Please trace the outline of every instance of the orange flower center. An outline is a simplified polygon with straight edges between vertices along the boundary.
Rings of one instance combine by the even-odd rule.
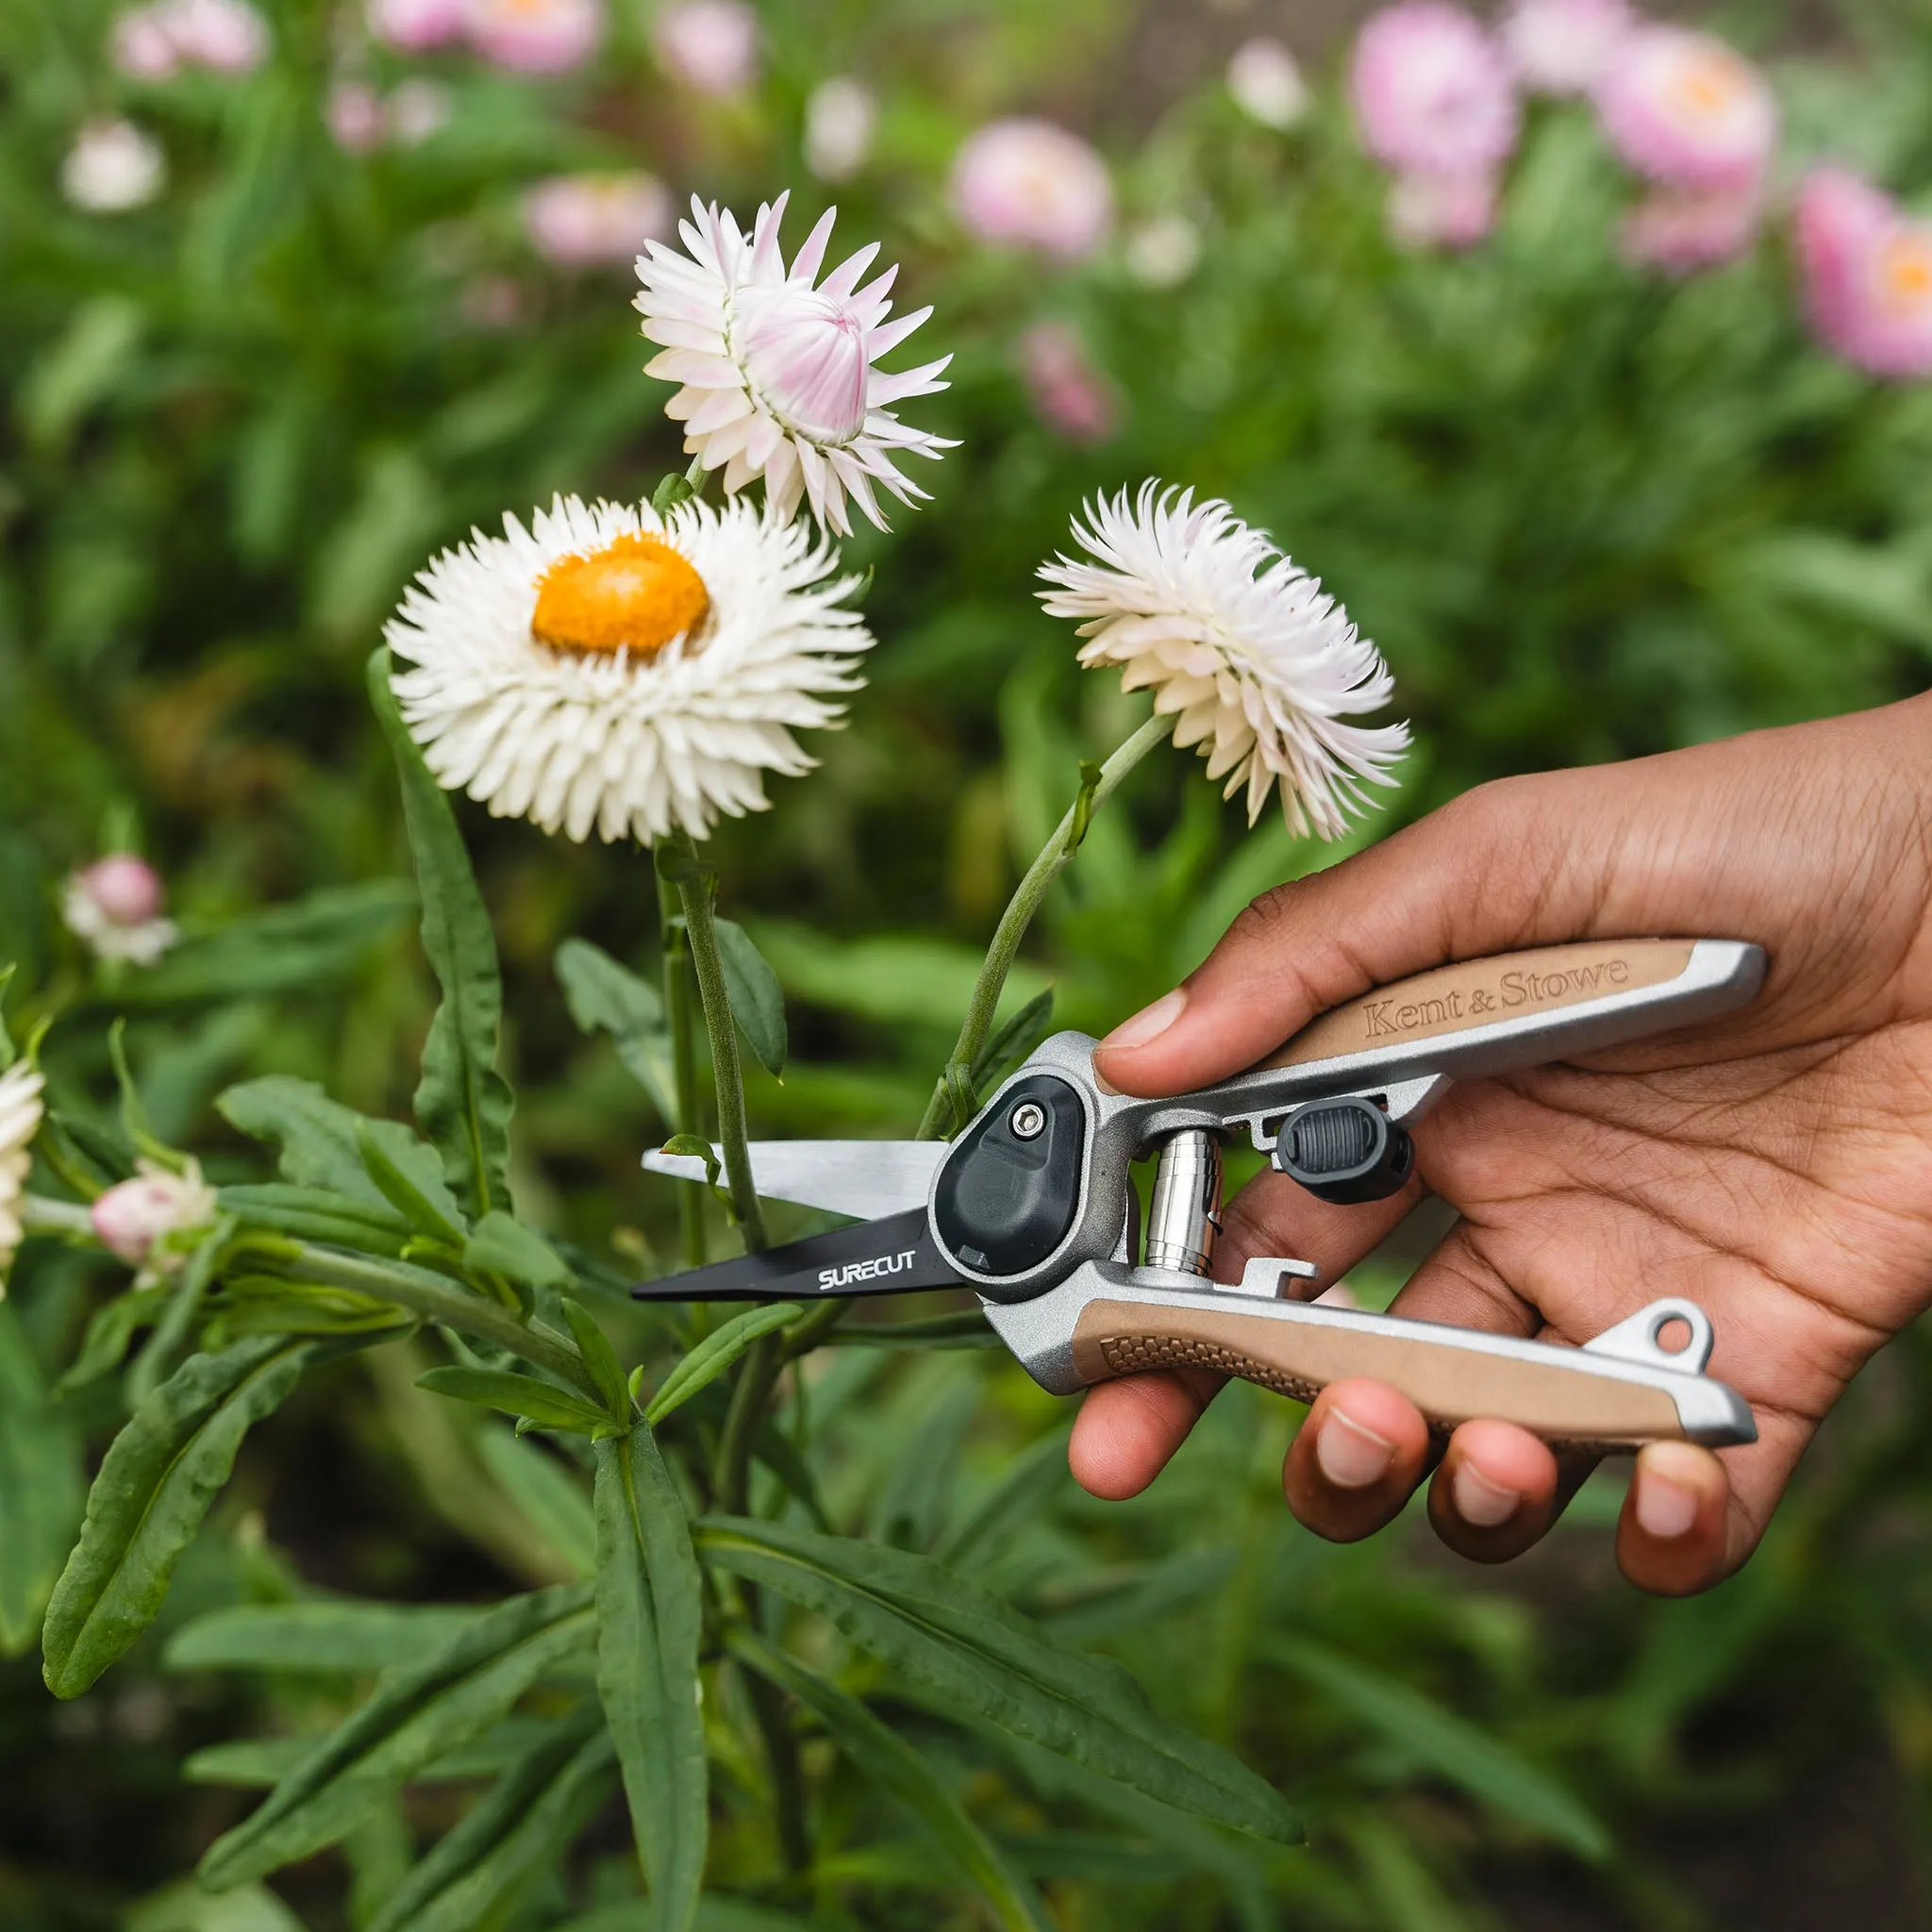
[[[1732,108],[1746,89],[1738,64],[1725,55],[1713,52],[1701,55],[1682,71],[1678,79],[1678,93],[1684,105],[1694,115],[1713,119]]]
[[[1894,235],[1885,243],[1879,262],[1879,283],[1887,297],[1902,307],[1915,308],[1932,298],[1932,237],[1919,232]]]
[[[648,660],[693,627],[706,616],[710,601],[702,578],[686,558],[659,538],[643,533],[624,535],[598,551],[561,558],[541,577],[531,628],[534,638],[554,649],[583,655],[628,651]]]

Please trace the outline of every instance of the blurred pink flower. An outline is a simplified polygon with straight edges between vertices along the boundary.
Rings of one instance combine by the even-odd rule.
[[[366,153],[379,144],[386,130],[386,116],[383,102],[375,89],[359,81],[341,81],[331,88],[325,105],[325,118],[331,134],[339,146],[351,155]]]
[[[447,124],[451,111],[449,92],[437,82],[418,76],[402,80],[390,96],[386,106],[387,131],[391,139],[405,145],[413,145],[431,137]]]
[[[140,857],[125,853],[108,855],[68,877],[62,906],[63,924],[101,959],[152,966],[178,939],[177,927],[163,916],[164,890],[158,874]]]
[[[151,4],[123,13],[116,19],[111,38],[111,56],[121,72],[148,82],[165,80],[184,67],[232,75],[252,72],[262,64],[269,51],[269,33],[262,16],[244,0],[151,0]]]
[[[445,45],[460,37],[464,26],[464,0],[367,0],[366,20],[371,36],[381,43],[401,52],[416,53]]]
[[[668,235],[674,225],[671,199],[662,183],[644,172],[556,176],[537,184],[525,195],[524,220],[532,243],[546,259],[558,266],[580,267],[614,263],[630,264],[649,241]]]
[[[1750,249],[1762,219],[1763,200],[1759,182],[1753,180],[1740,186],[1700,192],[1656,188],[1628,213],[1622,231],[1621,245],[1626,260],[1679,275],[1720,264]]]
[[[1722,41],[1677,26],[1652,25],[1638,28],[1627,39],[1595,91],[1598,111],[1607,135],[1625,162],[1647,178],[1668,187],[1699,191],[1744,188],[1760,180],[1773,156],[1778,130],[1777,102],[1759,70]]]
[[[1292,54],[1282,42],[1262,35],[1246,41],[1233,55],[1226,69],[1225,83],[1236,103],[1257,122],[1278,130],[1287,130],[1304,116],[1309,106],[1309,93]]]
[[[743,92],[757,78],[758,45],[758,23],[754,10],[741,0],[677,0],[656,14],[650,32],[658,59],[670,75],[696,92],[716,97]]]
[[[1506,58],[1520,85],[1532,92],[1555,95],[1587,93],[1607,73],[1635,21],[1626,0],[1513,0],[1499,23],[1498,34]]]
[[[807,166],[820,179],[834,182],[847,180],[862,167],[870,152],[877,120],[878,105],[875,95],[864,84],[850,76],[834,76],[816,88],[807,103],[803,147]]]
[[[604,0],[464,0],[464,28],[475,48],[489,61],[507,70],[535,74],[558,73],[578,65],[595,50],[604,27]]]
[[[1514,148],[1521,114],[1507,70],[1494,42],[1474,16],[1443,0],[1402,0],[1370,18],[1357,42],[1351,65],[1351,90],[1365,144],[1372,155],[1396,171],[1463,177],[1504,161]]]
[[[1089,444],[1106,441],[1118,426],[1119,408],[1116,392],[1091,360],[1079,332],[1065,323],[1045,320],[1026,329],[1020,342],[1021,368],[1035,411],[1047,425],[1072,443]]]
[[[1048,121],[1015,117],[987,125],[971,136],[956,157],[952,176],[953,204],[968,231],[983,242],[1029,245],[1069,261],[1091,254],[1108,237],[1113,219],[1113,188],[1106,164],[1098,153],[1083,140]]]
[[[1387,212],[1389,231],[1396,242],[1411,247],[1469,248],[1486,238],[1493,227],[1497,210],[1497,177],[1494,169],[1484,168],[1453,175],[1410,172],[1398,175],[1391,186]]]
[[[1820,341],[1855,365],[1881,377],[1907,378],[1932,375],[1932,222],[1907,217],[1889,196],[1848,170],[1829,166],[1812,171],[1801,186],[1795,214],[1795,244],[1807,316]]]

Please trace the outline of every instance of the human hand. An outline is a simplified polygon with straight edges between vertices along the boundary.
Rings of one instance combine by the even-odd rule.
[[[1672,1441],[1641,1450],[1618,1531],[1618,1560],[1633,1583],[1673,1595],[1708,1587],[1749,1557],[1816,1426],[1869,1356],[1932,1300],[1932,698],[1868,713],[1764,733],[1626,764],[1508,779],[1482,787],[1357,858],[1264,895],[1241,917],[1198,973],[1101,1042],[1095,1066],[1120,1091],[1151,1096],[1197,1089],[1255,1063],[1329,1007],[1437,964],[1587,938],[1674,936],[1752,940],[1768,949],[1771,973],[1756,1004],[1724,1019],[1564,1064],[1459,1085],[1416,1127],[1417,1176],[1400,1195],[1371,1207],[1329,1207],[1272,1172],[1227,1205],[1215,1274],[1232,1281],[1252,1254],[1304,1256],[1332,1280],[1377,1243],[1429,1190],[1462,1215],[1396,1299],[1392,1314],[1578,1343],[1662,1295],[1689,1295],[1710,1313],[1718,1342],[1709,1369],[1752,1404],[1759,1441],[1720,1453]],[[1283,1468],[1287,1501],[1305,1524],[1337,1541],[1360,1539],[1391,1521],[1426,1473],[1432,1450],[1422,1414],[1387,1386],[1357,1379],[1329,1386],[1313,1406]],[[1432,1480],[1428,1513],[1444,1542],[1476,1560],[1506,1560],[1543,1536],[1585,1472],[1513,1424],[1477,1420],[1456,1429]],[[1069,1452],[1075,1477],[1098,1496],[1127,1497],[1152,1481],[1220,1384],[1205,1372],[1162,1372],[1104,1385],[1088,1394]]]

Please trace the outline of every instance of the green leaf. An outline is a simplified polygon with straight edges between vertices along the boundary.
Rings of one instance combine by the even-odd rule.
[[[125,1291],[92,1312],[78,1354],[55,1385],[56,1398],[79,1390],[119,1367],[137,1330],[154,1323],[172,1298],[172,1289],[164,1283],[148,1288]]]
[[[11,1657],[29,1648],[81,1517],[84,1488],[80,1434],[71,1417],[53,1407],[42,1373],[12,1305],[0,1300],[0,1652]]]
[[[805,1313],[801,1305],[785,1302],[752,1307],[735,1317],[711,1333],[673,1368],[644,1408],[645,1420],[654,1426],[736,1363],[755,1341]]]
[[[708,1779],[698,1664],[702,1622],[702,1583],[684,1507],[647,1424],[639,1423],[626,1435],[598,1441],[594,1502],[597,1528],[598,1687],[619,1757],[636,1840],[653,1897],[652,1932],[687,1932],[703,1885],[708,1825]]]
[[[368,1925],[368,1932],[473,1932],[510,1906],[538,1876],[560,1864],[562,1853],[602,1798],[615,1760],[610,1736],[593,1717],[579,1713],[562,1723],[511,1769],[413,1869]]]
[[[541,1427],[589,1435],[611,1425],[610,1418],[582,1400],[544,1381],[516,1372],[457,1366],[432,1368],[417,1378],[418,1388],[501,1411]]]
[[[356,1674],[419,1664],[441,1652],[477,1624],[484,1611],[461,1607],[396,1605],[354,1600],[318,1599],[269,1605],[230,1605],[195,1618],[173,1634],[162,1651],[162,1666],[171,1671],[236,1670],[326,1675]]]
[[[920,1320],[845,1324],[819,1339],[820,1347],[860,1348],[980,1349],[1003,1346],[981,1311],[975,1308]]]
[[[1401,1755],[1591,1860],[1607,1857],[1613,1845],[1602,1823],[1558,1781],[1484,1730],[1393,1678],[1303,1637],[1277,1636],[1269,1640],[1269,1655],[1319,1689],[1360,1722],[1385,1738]]]
[[[125,1921],[125,1932],[304,1932],[302,1923],[279,1898],[263,1887],[251,1886],[215,1897],[191,1879],[166,1888],[130,1909]]]
[[[551,1451],[493,1424],[478,1430],[476,1447],[488,1470],[555,1554],[575,1572],[585,1577],[593,1576],[596,1568],[594,1521],[591,1504],[576,1475]]]
[[[494,937],[449,799],[431,775],[399,712],[390,683],[388,652],[380,647],[368,662],[370,698],[395,759],[423,906],[422,942],[443,996],[425,1046],[414,1108],[425,1134],[440,1151],[450,1184],[458,1196],[472,1203],[476,1217],[510,1205],[507,1176],[512,1091],[496,1068],[502,1005],[501,981]]]
[[[235,1224],[227,1216],[220,1216],[194,1247],[149,1339],[128,1369],[125,1394],[130,1407],[139,1407],[171,1371],[202,1324],[203,1310],[217,1270],[235,1233]]]
[[[564,1317],[582,1357],[608,1405],[612,1419],[623,1424],[629,1421],[632,1406],[625,1376],[612,1347],[590,1311],[576,1299],[566,1297],[562,1303]]]
[[[1015,1528],[1040,1516],[1051,1497],[1070,1482],[1065,1451],[1072,1424],[1062,1424],[1042,1437],[1008,1464],[998,1482],[969,1514],[940,1539],[932,1550],[935,1560],[956,1568],[968,1567],[998,1548]]]
[[[544,1237],[502,1210],[492,1210],[482,1218],[463,1247],[463,1264],[469,1270],[500,1274],[511,1282],[532,1290],[561,1290],[574,1284],[571,1270]]]
[[[854,941],[831,938],[802,923],[758,920],[754,930],[758,944],[793,997],[810,1005],[884,1024],[915,1023],[952,1034],[971,1000],[984,962],[982,952],[957,942],[922,934],[885,934]],[[1046,989],[1046,974],[1025,962],[1016,962],[1008,978],[1008,995],[1025,1003]]]
[[[175,1565],[228,1476],[245,1432],[287,1398],[319,1344],[278,1336],[251,1338],[214,1355],[192,1356],[138,1408],[110,1445],[89,1495],[82,1535],[54,1590],[43,1631],[44,1676],[53,1694],[69,1699],[86,1690],[128,1648],[159,1610]]]
[[[316,892],[301,901],[240,917],[207,934],[188,936],[157,965],[128,978],[114,993],[118,1005],[149,1008],[211,1000],[256,999],[275,993],[309,991],[348,972],[416,907],[416,893],[406,881],[383,880]]]
[[[925,1557],[777,1524],[720,1518],[700,1524],[698,1545],[709,1561],[826,1616],[852,1641],[958,1707],[1156,1798],[1260,1837],[1296,1842],[1299,1829],[1281,1796],[1230,1755],[1156,1716],[1133,1678],[1108,1660],[1062,1649],[1035,1624],[974,1584]]]
[[[1101,767],[1083,759],[1079,765],[1080,784],[1073,808],[1073,819],[1069,833],[1067,848],[1070,855],[1078,851],[1086,837],[1092,819],[1095,801],[1102,776]]]
[[[467,1238],[462,1210],[446,1184],[437,1153],[402,1124],[358,1119],[356,1125],[357,1153],[366,1173],[385,1200],[417,1231],[455,1247],[461,1247]]]
[[[776,974],[744,929],[734,922],[719,917],[712,921],[730,1006],[740,1031],[760,1064],[775,1077],[782,1077],[788,1054],[788,1034],[783,991]]]
[[[998,1924],[1009,1932],[1050,1932],[1051,1924],[1032,1886],[1006,1861],[999,1850],[952,1795],[924,1758],[858,1700],[745,1629],[733,1629],[727,1646],[743,1664],[798,1698],[820,1716],[842,1754],[885,1794],[911,1811],[963,1876],[990,1905]]]
[[[374,1695],[316,1746],[249,1818],[217,1840],[201,1862],[202,1882],[218,1890],[245,1882],[339,1840],[371,1807],[458,1744],[477,1735],[503,1717],[541,1674],[591,1642],[594,1628],[590,1586],[573,1584],[510,1599],[487,1612],[432,1657],[384,1674]]]
[[[216,1108],[240,1133],[276,1148],[278,1168],[286,1180],[305,1189],[355,1201],[364,1213],[373,1208],[386,1222],[395,1211],[370,1177],[359,1156],[358,1134],[365,1118],[329,1098],[316,1083],[284,1075],[270,1075],[227,1088],[216,1100]]]
[[[572,1017],[582,1032],[604,1031],[612,1038],[621,1062],[648,1093],[662,1120],[675,1121],[675,1077],[670,1035],[659,991],[590,941],[573,938],[558,946],[555,964]]]
[[[272,1183],[228,1187],[219,1191],[220,1208],[244,1225],[264,1228],[296,1238],[391,1257],[399,1256],[409,1236],[408,1224],[386,1204],[373,1204],[323,1188]]]

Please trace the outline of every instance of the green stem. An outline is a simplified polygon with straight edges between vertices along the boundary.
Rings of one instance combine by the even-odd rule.
[[[955,1089],[967,1080],[988,1039],[1008,974],[1029,925],[1049,889],[1078,848],[1092,815],[1153,746],[1171,735],[1173,719],[1156,714],[1120,745],[1102,766],[1090,792],[1085,786],[1020,882],[1007,907],[985,957],[952,1058],[941,1076],[916,1133],[918,1140],[944,1138],[948,1127],[964,1124],[954,1103]]]
[[[738,1372],[719,1447],[713,1488],[719,1511],[741,1516],[748,1512],[750,1469],[755,1438],[786,1357],[779,1336],[766,1335],[751,1345]]]
[[[662,988],[667,1025],[672,1042],[675,1120],[674,1132],[703,1138],[698,1094],[696,1048],[686,927],[675,888],[660,877],[658,889],[662,940]],[[701,1267],[708,1258],[702,1193],[697,1188],[688,1186],[678,1188],[680,1239],[686,1267]]]
[[[741,1073],[737,1035],[716,938],[708,871],[700,866],[687,834],[674,833],[664,843],[681,843],[682,874],[677,881],[689,949],[698,984],[713,1066],[719,1132],[732,1208],[748,1252],[761,1252],[768,1244],[750,1165]]]

